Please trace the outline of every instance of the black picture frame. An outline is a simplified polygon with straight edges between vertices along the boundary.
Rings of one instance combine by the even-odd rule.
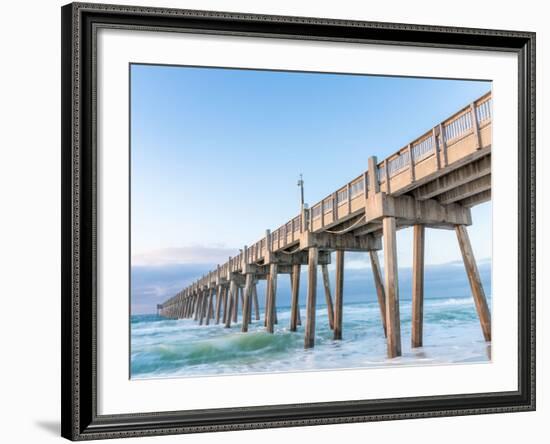
[[[260,15],[96,4],[71,3],[61,9],[62,85],[62,277],[62,436],[72,440],[96,439],[278,427],[524,411],[535,410],[535,33],[512,31],[447,27],[315,18]],[[518,359],[518,391],[503,392],[304,404],[108,415],[97,415],[96,346],[96,174],[94,62],[96,26],[135,29],[161,30],[300,39],[513,52],[517,55],[519,67],[519,133],[518,146],[519,172],[518,233],[519,256]]]

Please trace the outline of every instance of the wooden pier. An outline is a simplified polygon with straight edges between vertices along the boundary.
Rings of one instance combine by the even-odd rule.
[[[318,267],[321,267],[329,322],[336,341],[343,338],[344,332],[343,322],[345,251],[369,252],[389,357],[401,356],[401,327],[399,307],[398,264],[396,242],[396,230],[413,226],[412,347],[422,347],[424,288],[424,241],[426,228],[455,230],[485,341],[491,341],[491,317],[466,227],[472,223],[470,208],[491,199],[491,155],[492,127],[491,94],[488,93],[434,127],[379,163],[375,157],[369,157],[366,171],[309,208],[304,206],[299,214],[277,229],[266,231],[265,236],[252,245],[243,247],[240,254],[200,278],[157,307],[159,314],[169,318],[193,318],[200,325],[223,323],[227,328],[238,321],[240,308],[241,330],[247,332],[251,321],[261,321],[256,285],[259,280],[266,280],[264,323],[266,331],[272,333],[277,322],[277,282],[280,274],[289,274],[291,282],[291,302],[290,331],[296,331],[300,325],[299,289],[301,266],[307,266],[307,289],[304,348],[314,347],[317,298]],[[336,267],[334,301],[332,297],[327,268],[335,251]],[[384,276],[380,266],[378,252],[384,246]]]

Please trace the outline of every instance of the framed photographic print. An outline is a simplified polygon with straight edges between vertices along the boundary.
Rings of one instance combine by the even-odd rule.
[[[62,436],[77,440],[520,411],[535,409],[535,34],[523,32],[75,3],[62,7]]]

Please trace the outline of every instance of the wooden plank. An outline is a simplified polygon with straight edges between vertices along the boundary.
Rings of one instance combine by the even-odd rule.
[[[458,241],[471,288],[477,312],[479,317],[483,335],[486,341],[491,341],[491,317],[478,269],[475,259],[466,227],[463,225],[457,225],[455,229]]]
[[[386,299],[386,317],[388,357],[391,358],[401,356],[401,344],[400,323],[399,302],[398,279],[397,254],[396,241],[396,219],[393,217],[383,217],[384,256],[385,283]]]
[[[305,330],[304,347],[306,348],[313,348],[315,343],[316,300],[317,278],[318,248],[313,247],[308,250],[308,282],[307,305],[307,314]]]
[[[331,294],[330,283],[327,265],[321,265],[324,288],[327,310],[329,325],[330,329],[334,329],[334,311],[332,299]]]
[[[425,226],[417,224],[413,229],[413,270],[412,293],[412,327],[411,344],[413,348],[418,347],[422,347],[423,343],[423,314],[424,292],[424,261],[425,239]]]
[[[289,326],[290,331],[296,331],[298,322],[299,310],[299,290],[300,280],[301,264],[296,264],[292,266],[291,281],[291,305],[290,328]]]
[[[344,250],[337,250],[336,253],[335,299],[334,318],[334,339],[338,340],[342,339],[343,303],[343,292],[344,270]]]
[[[369,252],[371,263],[371,265],[379,306],[381,314],[381,318],[385,337],[387,337],[386,316],[385,289],[384,291],[383,279],[379,262],[378,253],[377,251],[371,251]]]

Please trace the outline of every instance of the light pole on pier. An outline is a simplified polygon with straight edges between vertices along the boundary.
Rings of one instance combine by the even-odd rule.
[[[303,211],[304,207],[304,183],[302,174],[300,172],[300,178],[297,183],[297,187],[298,185],[300,187],[301,197],[301,208]]]

